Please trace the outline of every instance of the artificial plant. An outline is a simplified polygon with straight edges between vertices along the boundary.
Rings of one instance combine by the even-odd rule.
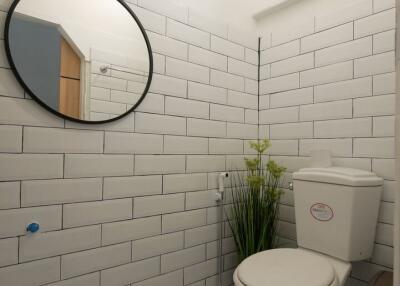
[[[275,244],[277,227],[277,222],[279,207],[279,203],[282,192],[279,188],[280,180],[286,169],[280,166],[270,159],[266,164],[263,160],[263,156],[267,150],[271,145],[269,139],[256,142],[250,142],[251,149],[255,150],[257,154],[254,158],[245,158],[247,172],[236,171],[231,177],[232,193],[232,204],[230,208],[230,215],[229,223],[232,231],[240,261],[255,253],[273,248]]]

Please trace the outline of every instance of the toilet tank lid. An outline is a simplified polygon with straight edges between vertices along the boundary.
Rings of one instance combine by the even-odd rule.
[[[326,167],[322,168],[305,168],[301,169],[293,174],[293,180],[297,180],[327,183],[350,186],[379,186],[383,185],[383,179],[378,177],[376,174],[368,171],[349,168],[341,167]]]

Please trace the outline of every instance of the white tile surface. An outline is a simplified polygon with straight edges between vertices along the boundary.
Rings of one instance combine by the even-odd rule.
[[[300,141],[299,152],[301,156],[311,156],[313,151],[322,150],[329,150],[333,156],[340,157],[350,157],[352,154],[352,139],[305,139]]]
[[[211,33],[226,39],[227,37],[228,30],[228,26],[223,20],[213,19],[212,19],[203,13],[197,13],[199,12],[192,10],[194,9],[189,9],[189,24],[202,30],[211,32]]]
[[[179,155],[163,155],[159,156],[153,155],[139,155],[135,157],[135,175],[163,174],[176,173],[180,173],[185,171],[185,156]]]
[[[327,14],[321,15],[316,16],[315,23],[316,30],[318,31],[326,29],[332,27],[364,17],[372,14],[373,10],[373,5],[372,1],[368,0],[363,0],[355,3],[351,3],[336,10],[328,12]]]
[[[168,195],[152,196],[143,197],[139,197],[134,199],[133,212],[135,218],[143,217],[162,214],[172,213],[182,211],[185,209],[185,198],[184,194],[172,194]]]
[[[36,103],[31,100],[24,99],[20,99],[5,97],[0,97],[0,124],[8,124],[36,126],[57,127],[63,127],[63,120],[55,117],[51,114],[42,108]]]
[[[372,37],[367,37],[360,39],[356,40],[333,46],[333,47],[326,48],[315,52],[315,66],[323,66],[345,61],[357,58],[365,57],[371,55],[373,46],[372,43]]]
[[[243,142],[242,140],[234,139],[214,139],[210,138],[209,141],[209,150],[210,154],[242,154],[243,152]]]
[[[149,32],[148,35],[153,51],[163,55],[181,59],[187,59],[188,55],[187,48],[188,50],[188,44],[165,36],[154,33]]]
[[[196,209],[208,207],[212,207],[216,205],[215,198],[215,190],[206,190],[208,191],[191,192],[186,195],[186,209],[190,210],[191,209]]]
[[[210,73],[208,68],[206,67],[171,58],[167,57],[166,62],[166,74],[170,76],[189,80],[202,83],[209,83],[210,79]]]
[[[61,211],[62,213],[61,206],[49,206],[45,207],[29,208],[6,210],[0,211],[0,221],[3,227],[0,233],[0,238],[22,235],[26,234],[26,226],[30,223],[35,221],[40,222],[41,232],[56,230],[61,229]]]
[[[313,135],[313,126],[312,122],[306,122],[302,123],[291,123],[272,125],[270,128],[270,133],[271,139],[290,139],[307,138],[311,138]]]
[[[293,73],[295,74],[291,74],[278,77],[265,80],[260,82],[260,94],[263,94],[279,92],[295,89],[300,88],[299,83],[300,85],[299,78],[299,73]]]
[[[201,226],[206,224],[206,212],[205,208],[200,210],[196,210],[176,213],[172,214],[164,215],[162,219],[162,233],[168,233],[195,227]]]
[[[32,237],[25,236],[20,239],[20,251],[19,253],[20,261],[27,261],[54,256],[66,253],[74,252],[97,247],[100,247],[101,231],[101,225],[93,226],[82,228],[77,228],[45,233],[40,233]]]
[[[179,6],[173,3],[172,1],[168,0],[161,2],[160,2],[156,0],[138,0],[138,5],[149,10],[153,11],[162,15],[165,15],[172,18],[182,22],[187,22],[188,18],[188,8],[183,6]]]
[[[307,20],[304,20],[295,24],[291,24],[291,26],[282,28],[282,29],[276,31],[276,32],[272,31],[272,39],[271,37],[272,46],[274,46],[294,40],[313,33],[314,31],[314,19],[312,18],[307,18]]]
[[[204,262],[185,268],[184,273],[184,283],[187,284],[209,277],[217,273],[217,259],[211,259],[213,260],[208,260]]]
[[[354,65],[354,73],[355,77],[360,77],[377,74],[393,72],[395,68],[394,62],[395,58],[394,52],[385,53],[372,56],[355,60]]]
[[[337,44],[348,41],[353,40],[353,23],[348,23],[334,28],[307,36],[301,39],[301,53],[312,51],[323,48],[336,45]]]
[[[146,9],[144,9],[135,5],[130,5],[128,4],[130,7],[138,17],[145,28],[151,31],[161,34],[165,34],[166,30],[166,17],[161,15],[159,15]]]
[[[63,171],[63,155],[31,154],[0,154],[0,181],[35,179],[46,179],[61,178]],[[41,164],[42,168],[37,168],[38,164]]]
[[[271,75],[272,77],[276,77],[281,75],[293,73],[314,68],[314,54],[312,53],[307,53],[309,54],[305,54],[277,62],[271,64]]]
[[[195,136],[218,137],[225,137],[227,132],[227,124],[226,122],[206,120],[196,119],[192,119],[188,118],[187,123],[187,135],[191,136]]]
[[[63,227],[68,228],[103,223],[131,219],[132,217],[132,199],[120,199],[118,200],[108,200],[97,202],[78,203],[72,204],[67,204],[63,206]]]
[[[374,0],[374,11],[375,13],[378,12],[395,7],[395,1],[393,0]]]
[[[171,115],[184,116],[189,117],[202,118],[209,119],[209,114],[210,108],[208,103],[191,100],[171,97],[165,97],[165,113]]]
[[[11,71],[9,69],[5,69],[1,68],[0,71],[0,79],[1,84],[0,85],[0,95],[4,95],[6,96],[19,98],[23,98],[24,94],[24,92],[20,85],[17,82]]]
[[[258,130],[257,126],[253,125],[236,123],[228,123],[227,126],[227,136],[231,138],[248,139],[256,139],[258,135]]]
[[[7,209],[18,208],[20,205],[20,183],[18,182],[1,182],[0,185],[0,209]]]
[[[254,109],[258,109],[258,96],[255,96],[250,94],[239,92],[229,90],[228,93],[228,105],[239,107],[242,107]]]
[[[80,275],[128,263],[131,261],[131,243],[127,243],[119,244],[111,246],[85,251],[80,252],[71,254],[63,255],[61,261],[61,276],[63,279]]]
[[[18,264],[18,238],[10,238],[8,239],[1,239],[0,242],[0,251],[2,254],[0,257],[0,267],[8,266],[11,265]]]
[[[158,276],[159,277],[151,278],[149,279],[144,281],[133,284],[131,285],[136,286],[151,286],[149,285],[156,286],[183,286],[183,273],[182,269],[177,271],[173,272]]]
[[[395,134],[395,120],[394,116],[382,116],[380,117],[375,117],[373,120],[373,136],[378,137],[394,136]]]
[[[160,274],[159,270],[160,258],[156,257],[141,261],[123,265],[118,267],[108,269],[101,272],[101,280],[105,285],[116,286],[121,285],[125,285],[136,282],[144,280],[148,278],[156,276]]]
[[[360,118],[358,119],[346,119],[336,120],[318,121],[314,123],[314,136],[317,138],[334,138],[357,137],[372,137],[372,118]]]
[[[358,20],[354,22],[354,34],[355,38],[358,38],[377,33],[381,32],[395,28],[395,9],[391,9],[383,12],[378,13],[362,19]]]
[[[269,124],[280,123],[293,122],[297,122],[299,118],[299,107],[287,107],[283,108],[280,108],[264,110],[259,113],[260,123],[261,124]]]
[[[300,87],[305,87],[313,85],[323,84],[328,83],[335,82],[343,80],[347,80],[353,78],[353,61],[349,61],[345,62],[327,66],[314,69],[306,71],[300,73]]]
[[[208,139],[204,138],[193,137],[175,136],[164,136],[164,153],[167,154],[208,154]]]
[[[383,96],[378,96],[362,98],[354,100],[354,117],[370,116],[393,115],[395,110],[394,111],[395,95],[381,95]]]
[[[1,126],[0,127],[0,137],[2,138],[0,142],[0,152],[15,153],[23,152],[22,151],[22,127],[16,126],[3,125]]]
[[[24,130],[24,152],[33,153],[103,153],[103,133],[98,131],[77,130],[69,129],[36,128],[25,127]]]
[[[210,34],[200,30],[170,19],[167,19],[167,36],[173,38],[180,40],[184,42],[208,49],[210,48]]]
[[[245,48],[239,45],[218,37],[211,35],[211,50],[216,52],[230,56],[230,57],[242,60],[246,59],[245,58]]]
[[[60,257],[55,257],[53,258],[47,259],[26,263],[21,264],[0,269],[0,283],[4,285],[32,286],[37,286],[42,285],[46,283],[50,283],[59,280],[60,272]]]
[[[207,174],[197,173],[199,174],[188,174],[168,175],[164,176],[163,180],[164,186],[163,193],[171,193],[186,192],[203,190],[207,189]]]
[[[172,252],[177,251],[183,248],[184,244],[184,232],[174,232],[176,233],[167,234],[144,239],[136,240],[132,242],[132,260],[135,261],[163,254]]]
[[[105,132],[105,138],[104,145],[105,153],[116,154],[161,154],[163,149],[163,135],[141,134],[113,132]]]
[[[218,103],[225,104],[227,100],[227,90],[224,88],[215,87],[198,83],[190,82],[189,81],[188,88],[188,97],[192,99],[196,99],[202,101]]]
[[[390,51],[395,49],[395,30],[388,30],[390,31],[380,33],[373,36],[373,50],[374,54]]]
[[[210,119],[215,120],[223,121],[234,122],[244,123],[244,109],[242,108],[232,107],[221,105],[211,104],[210,107]]]
[[[130,177],[109,177],[104,179],[104,199],[110,199],[131,197],[148,195],[161,194],[162,192],[162,176],[134,176]]]
[[[354,155],[358,157],[365,157],[386,158],[394,158],[394,138],[361,138],[354,140]]]
[[[66,154],[65,157],[65,178],[72,178],[95,177],[107,175],[120,176],[124,176],[133,175],[133,167],[134,163],[133,156],[113,155],[98,155],[84,154],[80,155],[72,154]]]
[[[186,135],[186,120],[180,117],[168,116],[152,114],[140,113],[135,113],[135,131],[143,133],[161,134]]]
[[[321,102],[353,98],[363,97],[372,95],[372,91],[373,85],[371,77],[363,77],[365,78],[354,79],[352,80],[340,81],[328,84],[320,85],[314,87],[314,98],[315,102]]]
[[[192,265],[196,263],[201,262],[205,260],[205,245],[189,248],[172,253],[163,255],[161,257],[161,272],[163,273],[170,272],[177,269]]]
[[[273,108],[281,107],[292,106],[311,103],[313,102],[313,88],[301,88],[303,89],[299,89],[283,92],[272,94],[270,96],[270,107]]]
[[[184,80],[171,77],[162,75],[154,74],[153,76],[152,83],[150,88],[150,92],[159,93],[163,94],[176,96],[181,97],[187,97],[187,82]]]
[[[241,61],[235,59],[229,58],[228,61],[228,72],[234,74],[253,79],[253,80],[257,80],[258,78],[258,67],[252,64],[251,64]]]
[[[383,74],[377,75],[373,77],[373,94],[376,95],[384,94],[395,93],[396,89],[396,84],[395,73],[386,73],[388,74]]]
[[[209,51],[209,50],[190,45],[189,48],[189,61],[198,64],[206,66],[212,68],[218,69],[223,71],[227,71],[227,57],[223,55],[213,52]]]
[[[161,216],[155,216],[153,217],[136,219],[119,222],[110,223],[102,225],[102,245],[107,245],[130,241],[153,236],[157,235],[161,233]]]
[[[46,180],[23,181],[21,185],[21,204],[23,207],[32,206],[48,205],[66,203],[101,200],[102,196],[102,180],[99,178],[92,178],[88,179],[68,179]]]
[[[224,171],[225,167],[225,157],[220,155],[189,155],[191,156],[187,156],[187,160],[186,165],[187,172],[205,172]]]
[[[268,49],[261,52],[261,64],[265,64],[269,63],[288,58],[294,56],[298,55],[300,52],[300,40],[296,40],[291,42],[283,44],[279,46]]]
[[[353,111],[352,100],[344,100],[342,101],[337,101],[333,102],[321,103],[309,105],[304,105],[300,107],[300,120],[302,121],[323,120],[330,119],[351,118]]]
[[[215,86],[220,87],[226,88],[238,91],[244,91],[245,89],[245,82],[243,77],[216,70],[211,70],[210,83]]]

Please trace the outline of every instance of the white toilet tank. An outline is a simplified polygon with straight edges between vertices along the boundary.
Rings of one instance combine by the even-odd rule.
[[[296,222],[297,240],[299,247],[317,251],[349,262],[367,259],[372,256],[376,228],[377,224],[383,181],[373,173],[354,169],[334,167],[326,168],[309,168],[303,169],[293,174],[293,184]]]

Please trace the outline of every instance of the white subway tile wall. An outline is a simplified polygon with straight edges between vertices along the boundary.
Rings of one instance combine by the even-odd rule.
[[[218,187],[216,173],[235,166],[242,167],[243,156],[248,150],[248,141],[258,139],[258,39],[256,35],[233,29],[166,0],[127,1],[145,26],[152,46],[155,63],[153,81],[149,93],[135,113],[114,123],[98,125],[84,125],[62,120],[49,113],[26,96],[16,81],[6,63],[0,65],[0,201],[0,285],[37,286],[47,284],[54,286],[110,286],[114,285],[153,286],[206,285],[215,283],[217,270],[216,248],[220,225],[215,210],[214,190]],[[91,108],[93,118],[104,119],[127,110],[135,101],[144,82],[142,77],[133,76],[127,69],[105,59],[109,55],[94,53]],[[237,261],[229,229],[224,232],[224,284],[232,284],[232,271]],[[42,224],[39,234],[27,235],[24,227],[33,220]],[[103,75],[99,69],[103,64],[111,68]],[[10,5],[0,4],[3,16]]]
[[[363,0],[327,15],[317,16],[288,30],[274,31],[261,39],[260,94],[258,99],[258,64],[256,35],[232,28],[216,20],[208,19],[185,7],[178,6],[169,0],[127,1],[143,23],[151,41],[155,63],[153,82],[146,98],[133,114],[117,122],[95,126],[73,123],[54,117],[25,96],[4,60],[0,65],[0,139],[0,174],[0,275],[0,285],[101,286],[117,285],[148,286],[216,285],[218,230],[223,225],[224,285],[231,285],[233,270],[238,261],[228,224],[217,215],[214,198],[218,171],[242,169],[244,154],[252,154],[247,141],[259,138],[271,138],[273,146],[269,151],[270,157],[288,168],[283,187],[290,178],[290,173],[309,164],[312,150],[324,148],[332,151],[335,164],[374,171],[386,180],[372,261],[355,263],[349,285],[364,285],[376,271],[391,268],[393,264],[394,150],[394,102],[395,84],[394,61],[394,1]],[[129,108],[131,95],[142,87],[130,73],[113,70],[105,76],[96,75],[92,103],[100,120]],[[285,190],[282,202],[279,236],[282,243],[295,246],[295,223],[292,192]],[[32,236],[25,235],[25,226],[32,221],[39,221],[42,227],[41,232]],[[3,16],[10,4],[0,4]],[[97,62],[93,64],[94,71],[104,62]],[[106,106],[102,102],[119,103]]]
[[[315,26],[310,26],[308,22],[293,29],[273,31],[262,40],[260,66],[261,75],[260,90],[259,122],[260,136],[271,138],[273,146],[270,151],[270,157],[288,168],[288,176],[299,168],[307,166],[311,152],[318,149],[330,150],[334,158],[335,165],[359,168],[375,172],[385,179],[385,184],[372,261],[354,263],[352,275],[347,285],[355,285],[366,286],[367,282],[378,270],[393,268],[393,215],[394,199],[393,195],[394,175],[394,146],[395,60],[394,56],[395,14],[395,1],[363,0],[348,5],[339,11],[334,11],[327,15],[315,15]],[[279,236],[282,242],[288,245],[295,245],[295,223],[292,192],[286,190],[282,202]]]

